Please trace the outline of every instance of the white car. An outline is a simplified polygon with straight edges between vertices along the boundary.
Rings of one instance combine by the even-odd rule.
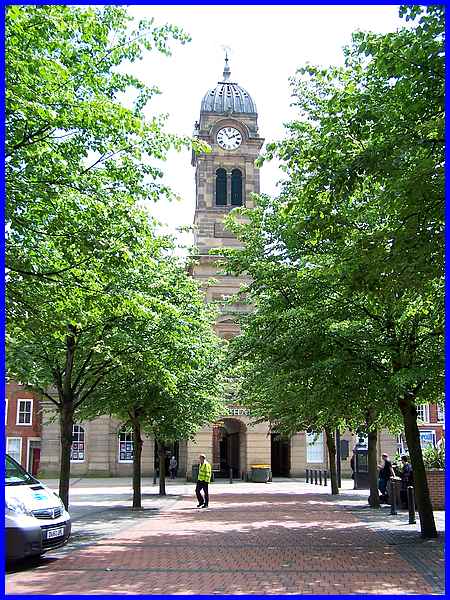
[[[57,494],[28,473],[10,456],[6,454],[5,505],[6,560],[11,561],[43,554],[47,551],[64,545],[68,541],[71,530],[71,522],[69,513],[65,509],[63,503]]]

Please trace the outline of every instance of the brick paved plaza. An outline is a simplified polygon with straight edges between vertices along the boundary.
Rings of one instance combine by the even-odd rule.
[[[334,499],[322,489],[309,488],[305,485],[273,484],[238,484],[233,486],[213,485],[211,506],[208,510],[196,509],[193,496],[180,496],[178,501],[169,500],[166,506],[144,518],[140,517],[109,537],[63,554],[50,555],[35,569],[9,573],[5,590],[10,594],[443,594],[443,539],[422,541],[415,526],[402,526],[406,516],[402,515],[401,527],[387,532],[380,523],[388,511],[376,514],[365,505],[363,499],[348,493]]]

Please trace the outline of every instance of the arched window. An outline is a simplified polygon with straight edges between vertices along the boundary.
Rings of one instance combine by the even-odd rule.
[[[70,457],[71,462],[84,462],[85,458],[85,431],[83,427],[79,425],[73,425],[72,436],[71,456]]]
[[[242,172],[238,169],[233,169],[231,176],[231,206],[242,206]]]
[[[221,206],[226,206],[227,202],[227,177],[226,170],[222,168],[218,168],[216,172],[216,205]]]
[[[133,432],[129,428],[123,427],[119,432],[118,436],[119,438],[119,463],[128,463],[133,462]]]

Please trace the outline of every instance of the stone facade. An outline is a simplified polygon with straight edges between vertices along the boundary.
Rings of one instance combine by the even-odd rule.
[[[121,422],[108,416],[103,416],[88,422],[77,422],[75,426],[82,428],[83,436],[82,442],[83,446],[82,459],[77,458],[71,460],[71,476],[132,476],[132,460],[120,461],[120,444],[119,433],[121,429]],[[49,402],[43,402],[43,425],[45,433],[42,438],[42,449],[40,471],[40,475],[48,477],[59,473],[60,455],[59,423],[52,406]],[[154,458],[154,440],[149,437],[143,437],[142,466],[143,476],[153,476]]]
[[[237,293],[247,280],[221,274],[217,265],[219,259],[209,254],[210,249],[226,247],[236,247],[240,244],[223,225],[224,218],[233,207],[231,197],[231,180],[233,170],[238,169],[242,175],[242,205],[252,208],[253,204],[251,194],[260,192],[259,171],[255,163],[264,141],[258,134],[257,112],[217,112],[210,110],[201,110],[196,132],[197,137],[211,146],[211,153],[193,155],[192,164],[195,168],[196,196],[196,207],[194,219],[195,244],[198,250],[198,261],[191,271],[192,276],[201,282],[208,302],[220,303]],[[235,477],[245,476],[251,469],[251,464],[271,464],[271,447],[268,423],[251,424],[251,417],[242,415],[222,415],[221,425],[213,424],[202,429],[193,440],[188,442],[188,466],[197,462],[200,451],[206,454],[218,473],[221,469],[224,476],[228,474],[228,469],[233,468]],[[231,339],[240,331],[231,313],[248,310],[248,306],[237,302],[231,306],[221,306],[221,314],[216,323],[216,333],[226,339]],[[241,134],[242,142],[238,147],[228,150],[221,147],[217,140],[218,131],[229,126]],[[218,169],[226,170],[227,190],[226,205],[218,205],[216,194],[216,178]],[[208,94],[230,96],[243,89],[234,84],[228,84],[229,74],[224,70],[224,80]],[[216,281],[213,285],[208,283],[212,278]],[[250,101],[250,111],[255,106]],[[230,441],[227,448],[224,440]],[[223,458],[228,454],[228,461]]]

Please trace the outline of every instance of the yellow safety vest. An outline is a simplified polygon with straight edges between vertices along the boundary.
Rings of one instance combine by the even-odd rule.
[[[203,481],[207,483],[209,483],[211,479],[211,465],[209,462],[205,461],[201,465],[200,463],[199,468],[198,481]]]

